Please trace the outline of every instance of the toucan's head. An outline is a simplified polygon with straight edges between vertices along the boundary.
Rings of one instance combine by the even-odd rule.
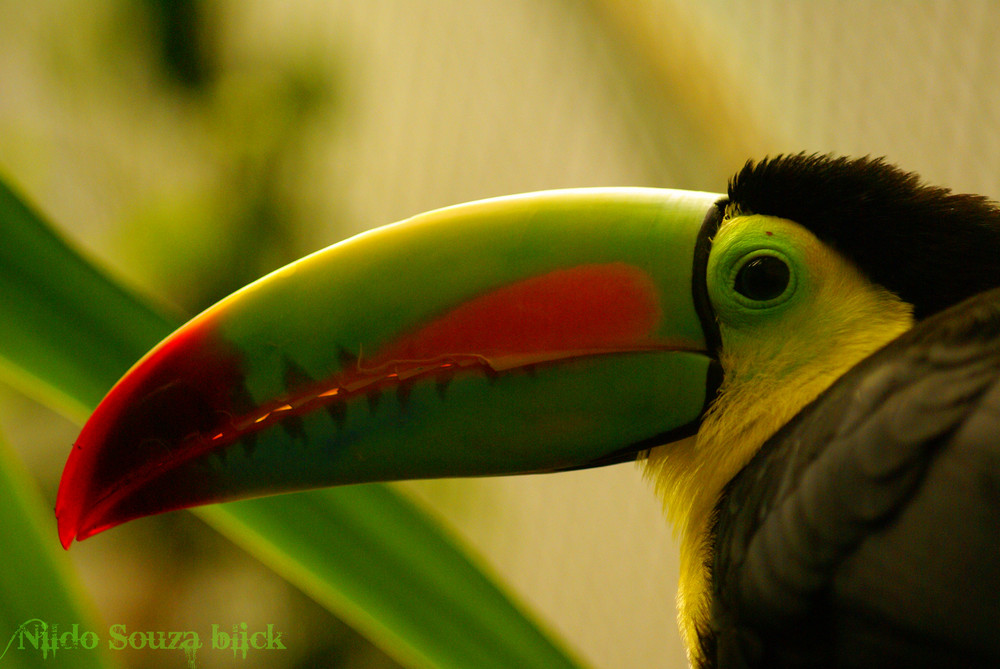
[[[703,416],[697,440],[682,448],[657,448],[648,462],[679,528],[704,520],[719,490],[773,432],[847,369],[921,319],[1000,283],[1000,211],[982,196],[952,194],[948,190],[923,185],[918,177],[875,159],[851,159],[799,154],[749,163],[729,182],[728,194],[712,207],[701,234],[708,242],[704,297],[712,315],[705,330],[711,349],[719,358],[724,381],[711,409]]]
[[[685,536],[698,538],[720,490],[773,431],[852,365],[923,317],[998,283],[1000,265],[998,211],[985,199],[922,186],[916,178],[878,160],[797,155],[750,163],[731,181],[728,195],[649,189],[583,189],[501,198],[439,210],[347,240],[264,277],[198,316],[148,354],[109,392],[74,443],[61,483],[56,510],[63,545],[140,516],[207,503],[327,485],[390,479],[554,471],[626,461],[651,451],[648,465]]]
[[[771,435],[854,365],[922,319],[971,296],[1000,285],[1000,210],[985,198],[922,185],[918,177],[878,160],[799,155],[748,163],[733,179],[706,225],[711,242],[706,271],[706,293],[718,332],[713,345],[724,379],[713,403],[702,417],[697,437],[653,449],[645,464],[682,539],[679,603],[681,627],[690,648],[696,647],[695,625],[709,617],[707,574],[711,519],[721,491]]]

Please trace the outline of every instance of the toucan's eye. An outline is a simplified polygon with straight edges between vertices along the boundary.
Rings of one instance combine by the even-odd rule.
[[[774,299],[782,295],[790,283],[790,270],[786,263],[778,257],[767,255],[760,255],[752,258],[741,267],[735,278],[734,288],[740,294],[754,301],[762,302]]]

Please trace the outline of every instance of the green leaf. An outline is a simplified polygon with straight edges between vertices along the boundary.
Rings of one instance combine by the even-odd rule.
[[[422,667],[572,667],[581,666],[538,628],[466,555],[442,529],[401,496],[381,484],[295,494],[207,507],[196,512],[235,542],[373,639],[404,663]],[[92,266],[64,242],[0,180],[0,326],[0,371],[14,384],[82,420],[130,365],[177,326]]]
[[[103,632],[67,558],[50,536],[44,535],[43,528],[54,527],[51,518],[46,519],[46,506],[24,467],[5,441],[0,438],[0,527],[3,533],[3,565],[0,569],[0,666],[7,668],[46,666],[55,669],[62,667],[100,668],[112,666],[100,642],[93,648],[84,647],[51,649],[44,640],[54,631],[71,634],[76,624],[78,635],[92,633],[84,642],[102,637]],[[65,645],[73,645],[71,635]]]
[[[16,386],[77,419],[87,415],[117,379],[149,348],[173,328],[173,322],[142,303],[117,284],[109,280],[60,239],[4,182],[0,180],[0,325],[0,370]]]
[[[488,580],[425,515],[386,485],[366,485],[313,491],[207,507],[201,517],[242,545],[254,541],[253,554],[278,572],[411,667],[467,667],[507,669],[514,667],[579,667],[547,640],[537,627],[527,622]]]

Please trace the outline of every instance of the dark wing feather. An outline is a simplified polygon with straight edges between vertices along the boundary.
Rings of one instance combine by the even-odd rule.
[[[1000,290],[993,289],[925,321],[850,371],[767,442],[758,455],[732,482],[718,508],[713,568],[713,628],[704,639],[708,656],[720,666],[939,667],[1000,666]]]

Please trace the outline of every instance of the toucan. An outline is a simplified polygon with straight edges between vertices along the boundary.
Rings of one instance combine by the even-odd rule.
[[[678,620],[694,667],[1000,667],[1000,207],[986,198],[935,187],[878,157],[851,158],[802,153],[750,161],[729,182],[726,195],[651,188],[568,189],[493,199],[449,207],[367,232],[302,259],[249,285],[200,314],[147,354],[114,386],[86,423],[68,457],[55,504],[63,546],[132,519],[201,504],[331,485],[410,478],[550,472],[640,460],[681,540]]]

